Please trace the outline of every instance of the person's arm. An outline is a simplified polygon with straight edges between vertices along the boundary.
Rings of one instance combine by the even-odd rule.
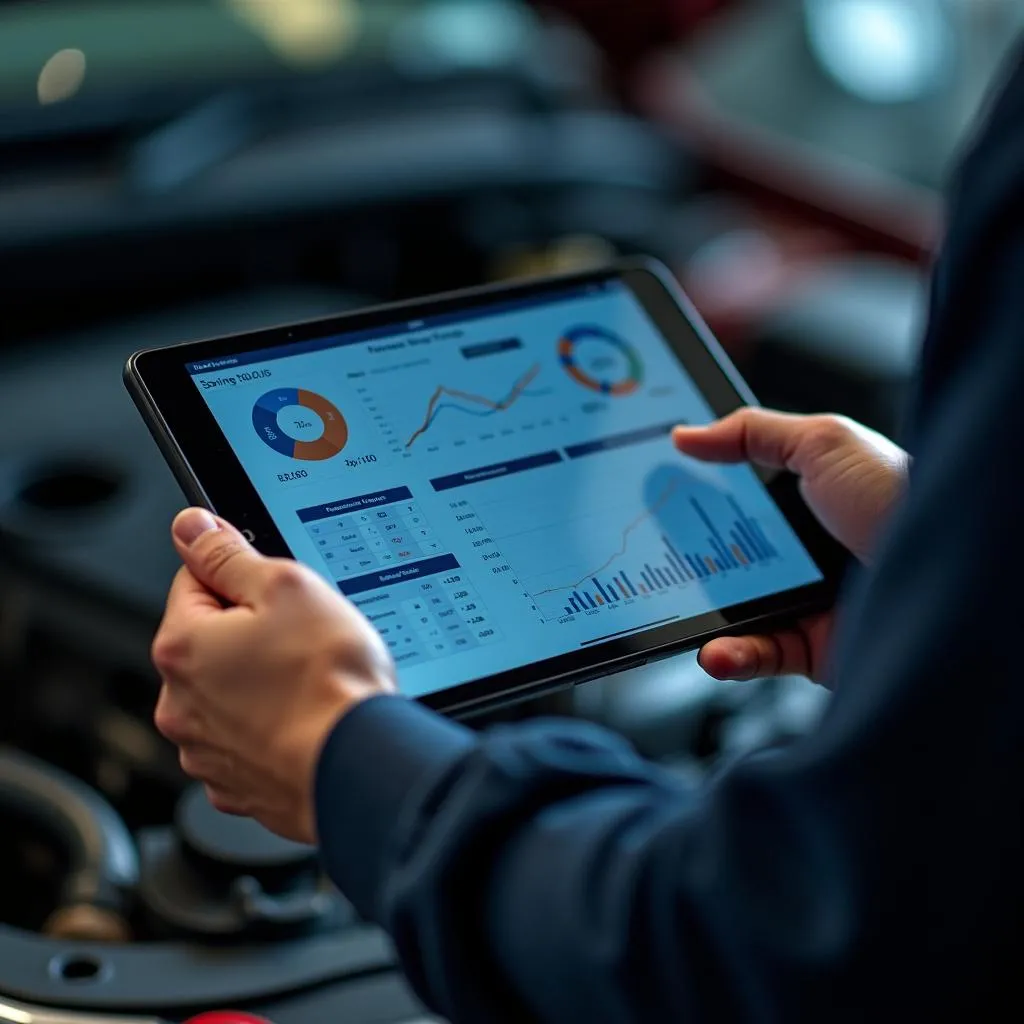
[[[558,801],[557,813],[598,829],[608,849],[628,832],[630,842],[698,814],[698,796],[637,757],[622,743],[601,730],[559,723],[522,725],[492,734],[479,744],[472,734],[402,701],[378,701],[352,712],[324,748],[319,770],[319,829],[326,860],[336,881],[369,919],[382,920],[396,934],[421,930],[442,934],[403,907],[403,896],[385,892],[380,872],[405,807],[419,808],[427,786],[446,815],[466,816],[465,827],[438,833],[454,845],[441,854],[433,841],[417,855],[415,871],[402,870],[403,886],[411,878],[417,909],[428,895],[436,911],[458,905],[467,885],[464,867],[479,857],[506,859],[505,840],[542,834],[544,818],[527,828],[530,815]],[[908,455],[888,440],[856,423],[833,416],[796,416],[750,407],[703,428],[677,428],[673,441],[686,456],[713,461],[750,461],[795,472],[809,505],[827,529],[861,561],[870,564],[877,551],[879,535],[905,491]],[[759,673],[798,672],[824,679],[835,614],[826,611],[770,635],[732,637],[711,642],[700,652],[702,665],[720,678],[750,678]],[[457,971],[444,990],[472,999],[477,988],[491,1001],[508,986],[499,976],[483,974],[483,958],[455,951],[437,957],[433,970]],[[569,1013],[562,996],[587,1016],[608,1005],[609,992],[601,985],[586,987],[562,977],[565,992],[547,992],[537,1000],[560,1014]],[[578,934],[555,929],[544,937],[554,953],[564,945],[579,950],[577,959],[560,957],[565,972],[575,963],[581,972],[592,967],[586,947],[594,940],[607,944],[610,935],[569,921]],[[589,856],[590,843],[585,826],[550,869],[555,888],[579,871],[586,892],[590,874],[576,858]],[[503,935],[527,937],[514,900],[526,890],[518,877],[507,886],[514,907],[496,907],[492,923]],[[365,785],[350,785],[354,765],[374,765],[374,781]],[[511,812],[516,820],[501,822],[499,835],[487,835],[491,814],[480,806],[489,800],[498,819]],[[459,1019],[471,1020],[494,1011],[454,1011],[451,997],[438,1000]],[[630,873],[629,858],[615,850],[615,871]],[[417,976],[422,991],[430,991],[432,972],[422,968]],[[529,964],[532,954],[525,947],[508,953],[517,962]],[[657,1006],[667,993],[646,984],[647,997]],[[685,952],[665,945],[659,954],[671,963]],[[538,867],[527,855],[523,876],[531,877]],[[467,986],[460,974],[469,968],[475,972],[475,984]],[[622,974],[611,974],[603,982],[621,984]],[[647,857],[650,849],[643,844],[633,853]],[[623,926],[621,939],[634,939]],[[407,956],[407,970],[418,962]]]
[[[926,349],[929,361],[919,402],[912,492],[874,573],[859,588],[839,657],[841,685],[819,731],[786,753],[741,764],[708,792],[691,795],[593,728],[555,724],[507,729],[479,740],[413,706],[382,697],[357,708],[338,723],[319,766],[318,812],[327,866],[358,906],[393,932],[405,967],[425,1000],[453,1020],[584,1022],[879,1019],[991,1019],[998,999],[1013,992],[1024,890],[1024,687],[1019,666],[1024,560],[1024,227],[1024,75],[1018,73],[960,181]]]

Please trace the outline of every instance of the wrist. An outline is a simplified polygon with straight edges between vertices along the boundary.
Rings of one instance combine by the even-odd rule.
[[[315,815],[315,782],[318,766],[324,749],[337,723],[362,701],[361,699],[334,700],[314,713],[303,716],[285,739],[285,749],[279,753],[279,763],[286,768],[288,778],[295,795],[296,827],[305,842],[314,844],[318,842]]]
[[[396,686],[393,671],[389,665],[381,668],[374,667],[359,671],[345,670],[331,671],[329,678],[329,687],[333,697],[329,714],[330,719],[328,732],[343,718],[360,705],[376,696],[396,693]]]
[[[309,803],[311,821],[315,817],[312,812],[316,772],[324,748],[337,725],[358,707],[374,697],[394,693],[395,687],[393,681],[387,678],[363,677],[333,672],[328,691],[332,696],[317,713],[309,717],[292,744],[292,749],[296,752],[303,793]]]

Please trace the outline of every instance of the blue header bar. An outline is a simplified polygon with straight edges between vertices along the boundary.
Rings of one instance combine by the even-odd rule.
[[[564,461],[559,451],[551,451],[491,465],[432,479],[430,482],[436,493],[480,482],[488,481]]]
[[[384,491],[372,493],[344,499],[334,502],[298,510],[297,515],[301,522],[306,523],[391,504],[412,499],[411,491],[406,487],[399,487]]]
[[[231,355],[186,363],[186,370],[191,375],[211,372],[372,341],[376,339],[391,339],[398,341],[410,335],[440,327],[469,322],[516,310],[565,301],[583,296],[605,293],[620,285],[616,278],[602,282],[593,282],[557,291],[501,301],[417,320],[387,324],[379,327],[324,337],[307,339]]]
[[[496,341],[475,344],[463,347],[461,351],[464,358],[470,359],[517,350],[523,347],[522,341],[517,338],[509,338]]]
[[[405,582],[459,569],[460,565],[456,558],[449,553],[423,561],[403,565],[339,582],[337,585],[343,594],[349,597]]]

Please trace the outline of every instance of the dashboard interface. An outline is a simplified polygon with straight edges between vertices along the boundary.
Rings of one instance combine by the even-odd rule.
[[[702,464],[677,454],[670,441],[672,425],[709,423],[715,415],[628,286],[613,279],[416,321],[191,363],[186,368],[294,555],[339,588],[374,623],[393,653],[403,693],[418,697],[618,637],[820,581],[821,572],[750,467]]]

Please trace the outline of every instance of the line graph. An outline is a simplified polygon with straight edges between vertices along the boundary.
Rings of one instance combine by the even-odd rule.
[[[668,485],[652,506],[640,514],[623,529],[620,548],[601,565],[592,571],[584,573],[579,579],[568,585],[548,588],[537,592],[536,597],[567,591],[573,591],[605,571],[615,562],[626,554],[628,547],[630,534],[657,514],[671,499],[680,488],[682,481],[676,480]]]
[[[456,410],[475,416],[490,416],[505,411],[515,404],[520,397],[529,394],[529,388],[541,371],[541,364],[537,363],[528,369],[514,384],[506,396],[499,400],[448,387],[440,384],[430,398],[422,424],[412,433],[405,445],[406,450],[411,448],[416,441],[428,431],[440,413],[445,410]],[[442,402],[445,397],[452,398],[455,402]],[[461,402],[470,403],[470,407],[459,404]]]

